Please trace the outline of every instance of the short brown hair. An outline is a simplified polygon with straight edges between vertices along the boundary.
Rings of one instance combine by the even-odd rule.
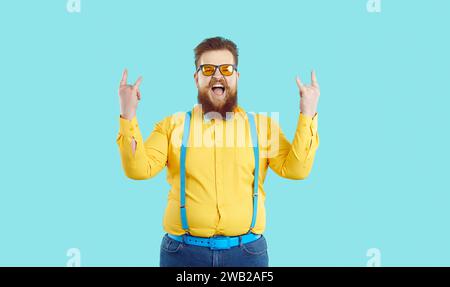
[[[226,39],[222,37],[214,37],[212,38],[208,38],[204,40],[198,45],[196,46],[194,50],[195,58],[195,64],[196,68],[198,68],[199,60],[201,56],[204,52],[215,50],[227,50],[231,52],[234,58],[235,64],[237,67],[238,63],[238,49],[236,45],[232,40]]]

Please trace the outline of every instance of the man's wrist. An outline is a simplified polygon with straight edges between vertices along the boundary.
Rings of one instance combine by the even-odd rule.
[[[306,116],[312,117],[317,113],[314,111],[302,111],[301,109],[301,113]]]
[[[125,119],[127,120],[131,120],[135,117],[135,113],[131,114],[120,114],[120,117]]]

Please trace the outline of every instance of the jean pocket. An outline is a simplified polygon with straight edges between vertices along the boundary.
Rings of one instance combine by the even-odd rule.
[[[171,238],[166,234],[165,234],[162,241],[161,245],[161,249],[167,252],[171,253],[175,253],[179,251],[183,248],[183,243],[178,241]]]
[[[267,249],[267,243],[264,236],[262,234],[261,237],[258,239],[252,242],[244,244],[241,247],[243,251],[251,255],[258,255],[266,253]]]

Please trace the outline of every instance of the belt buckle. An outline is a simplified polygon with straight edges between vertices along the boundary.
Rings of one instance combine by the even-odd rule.
[[[228,237],[211,237],[210,240],[210,249],[212,250],[229,249],[231,248],[230,243],[230,238]],[[221,242],[226,242],[226,247],[218,246],[220,244],[217,244],[218,242],[223,243]]]

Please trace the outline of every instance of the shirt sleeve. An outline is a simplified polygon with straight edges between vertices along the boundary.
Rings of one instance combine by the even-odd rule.
[[[119,149],[123,168],[126,176],[132,179],[141,180],[151,178],[157,174],[166,166],[168,150],[168,140],[166,119],[157,123],[150,135],[144,142],[140,131],[136,116],[132,120],[128,120],[119,116],[119,132],[116,139]],[[136,149],[134,155],[133,153],[131,144],[133,137],[136,141]]]
[[[277,146],[272,142],[278,139],[278,151],[273,153],[273,156],[268,156],[268,162],[271,169],[276,173],[282,177],[292,179],[303,179],[307,178],[312,168],[313,163],[316,151],[319,145],[319,135],[317,129],[318,114],[317,113],[312,117],[300,113],[294,138],[291,145],[279,126],[279,124],[273,121],[270,121],[270,125],[275,125],[270,127],[269,134],[271,146]],[[275,131],[274,135],[270,133]],[[278,138],[272,138],[274,137],[278,136]]]

